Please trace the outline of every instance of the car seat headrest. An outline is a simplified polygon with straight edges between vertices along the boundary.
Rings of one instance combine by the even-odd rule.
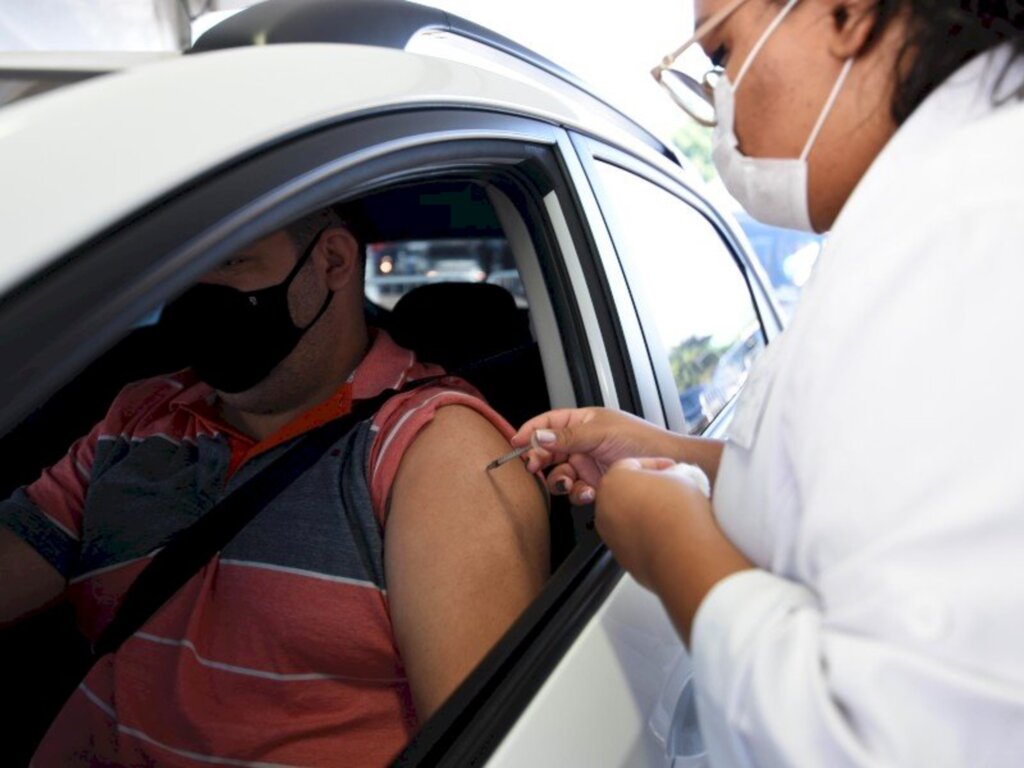
[[[532,343],[532,339],[524,312],[518,309],[512,294],[500,286],[487,283],[434,283],[419,286],[405,294],[396,304],[389,320],[389,331],[397,343],[414,351],[421,360],[440,364],[451,372],[501,353]]]

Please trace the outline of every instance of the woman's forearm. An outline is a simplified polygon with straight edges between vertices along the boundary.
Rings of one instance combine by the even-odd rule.
[[[723,441],[715,439],[681,435],[669,432],[667,436],[666,448],[668,451],[667,456],[677,461],[696,465],[705,472],[713,488],[716,479],[724,445]]]

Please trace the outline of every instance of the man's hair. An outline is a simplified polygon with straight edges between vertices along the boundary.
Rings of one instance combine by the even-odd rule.
[[[327,207],[316,210],[291,222],[284,228],[300,253],[307,247],[314,236],[326,227],[341,226],[348,230],[357,242],[361,260],[365,260],[366,248],[372,236],[366,213],[356,201]]]

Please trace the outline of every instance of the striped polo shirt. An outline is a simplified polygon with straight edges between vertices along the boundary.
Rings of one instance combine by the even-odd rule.
[[[271,503],[113,655],[101,658],[61,711],[33,758],[35,768],[74,765],[372,766],[388,763],[412,735],[417,719],[390,623],[383,565],[383,540],[389,492],[404,452],[440,406],[459,403],[482,414],[507,437],[513,431],[464,381],[449,377],[391,398],[373,418],[357,425]],[[167,540],[272,461],[303,432],[349,412],[352,402],[442,371],[396,345],[383,331],[377,331],[371,349],[347,382],[334,395],[262,442],[253,441],[218,418],[213,391],[188,371],[131,384],[119,394],[105,418],[58,463],[0,505],[0,521],[33,546],[69,580],[67,594],[85,636],[94,640],[109,622],[131,582]]]

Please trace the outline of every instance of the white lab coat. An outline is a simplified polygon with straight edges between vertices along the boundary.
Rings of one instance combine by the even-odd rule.
[[[713,766],[1024,766],[1024,228],[1024,105],[1017,101],[994,109],[989,96],[1005,50],[969,62],[913,113],[876,160],[843,209],[789,328],[755,367],[737,407],[714,493],[716,515],[726,533],[759,568],[728,577],[711,591],[696,614],[692,643],[699,718]],[[1006,85],[1020,84],[1024,69],[1019,61]]]

